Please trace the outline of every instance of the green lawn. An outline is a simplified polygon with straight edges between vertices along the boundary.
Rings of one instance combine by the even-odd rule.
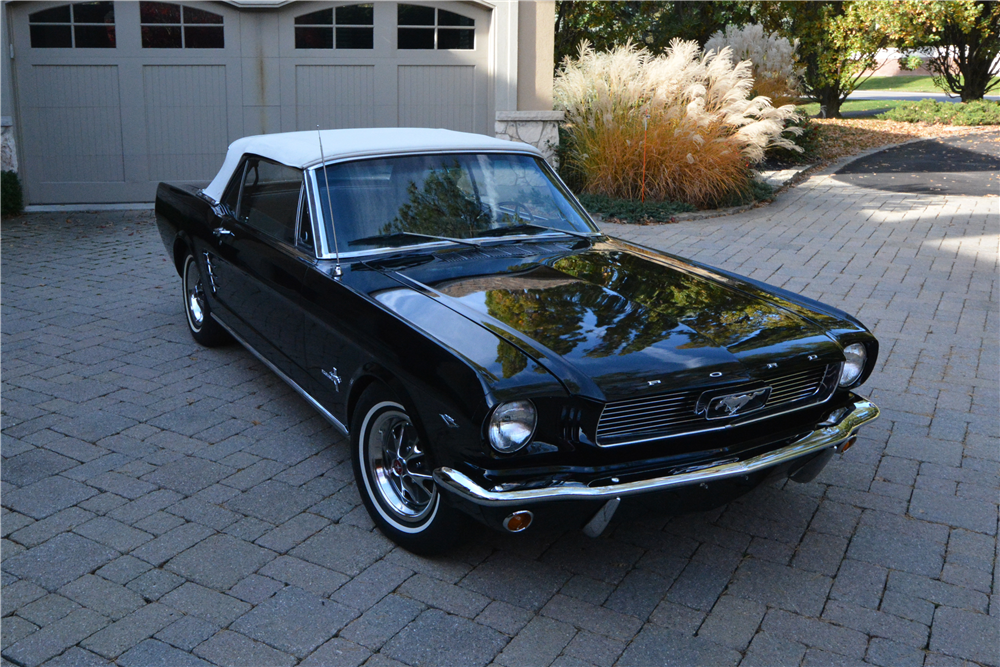
[[[922,92],[939,93],[944,92],[933,84],[932,76],[905,76],[877,77],[873,76],[868,79],[858,86],[857,90],[861,91],[868,90],[892,90],[904,92]]]
[[[861,101],[848,100],[841,107],[841,113],[856,111],[871,111],[879,113],[886,111],[902,104],[908,103],[904,100],[859,100]],[[798,106],[796,110],[809,116],[816,116],[819,112],[820,105],[817,102]]]

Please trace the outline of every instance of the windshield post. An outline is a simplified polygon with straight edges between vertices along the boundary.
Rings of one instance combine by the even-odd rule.
[[[336,258],[336,264],[334,273],[336,278],[342,276],[342,269],[340,263],[340,256],[335,223],[333,214],[332,201],[329,195],[329,181],[327,167],[324,154],[321,135],[320,126],[316,125],[321,157],[321,161],[323,165],[324,178],[326,185],[328,206],[329,210],[329,219],[333,235]]]

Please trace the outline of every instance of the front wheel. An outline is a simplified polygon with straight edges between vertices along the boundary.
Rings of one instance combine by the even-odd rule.
[[[373,385],[363,393],[355,411],[351,432],[353,467],[360,495],[370,516],[385,535],[411,552],[425,554],[438,553],[452,546],[462,537],[467,519],[462,513],[443,501],[441,492],[433,480],[431,467],[426,450],[404,406],[382,385]]]
[[[206,298],[204,282],[194,256],[187,253],[184,262],[182,272],[182,288],[186,318],[192,337],[200,344],[207,347],[215,347],[229,342],[230,338],[227,332],[210,315],[210,309]]]

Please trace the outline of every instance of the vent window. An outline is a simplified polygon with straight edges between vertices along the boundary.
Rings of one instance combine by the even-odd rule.
[[[55,7],[30,14],[29,19],[30,43],[32,48],[116,48],[116,40],[114,8],[113,2],[87,2]]]

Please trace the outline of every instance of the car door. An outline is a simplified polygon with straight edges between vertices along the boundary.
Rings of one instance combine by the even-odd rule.
[[[281,370],[300,384],[307,377],[299,363],[303,356],[303,317],[302,285],[306,270],[315,257],[297,238],[298,221],[304,197],[302,171],[262,158],[249,155],[244,164],[238,197],[227,195],[224,199],[230,212],[223,216],[214,232],[215,246],[209,255],[217,300],[238,319],[237,332]]]

